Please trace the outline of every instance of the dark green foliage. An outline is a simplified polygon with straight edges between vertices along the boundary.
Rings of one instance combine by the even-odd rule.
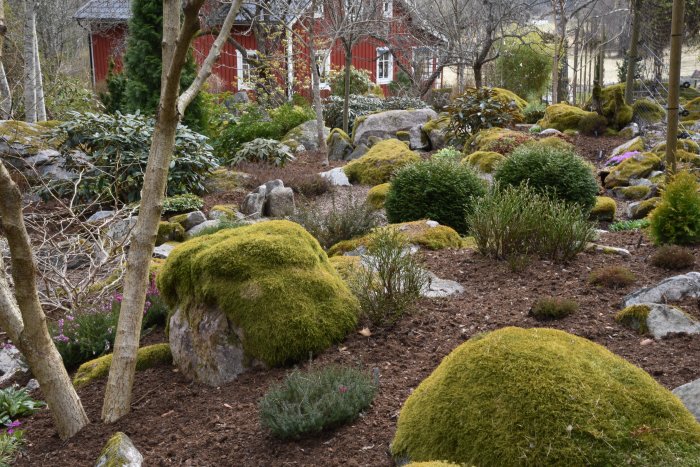
[[[639,219],[637,220],[617,221],[609,226],[609,230],[615,232],[619,231],[634,230],[644,229],[650,225],[649,219]]]
[[[243,144],[240,150],[238,150],[233,158],[229,161],[231,165],[236,165],[242,162],[262,162],[282,167],[289,161],[295,159],[288,147],[276,140],[261,138],[257,138],[252,141]]]
[[[108,75],[106,80],[107,88],[107,92],[99,95],[105,107],[105,111],[108,113],[114,113],[123,111],[124,107],[126,87],[126,77],[124,73],[116,74],[114,72],[114,61],[110,59]]]
[[[368,93],[374,84],[370,78],[369,72],[365,70],[361,70],[351,67],[350,72],[350,95],[363,95]],[[341,68],[340,70],[331,72],[330,77],[330,84],[332,96],[344,96],[345,82],[345,68]]]
[[[220,135],[214,142],[215,155],[225,160],[231,160],[238,151],[243,148],[243,144],[259,138],[275,140],[281,140],[287,132],[307,121],[313,119],[315,115],[310,107],[302,107],[288,103],[268,112],[255,105],[248,106],[242,115],[223,128]]]
[[[201,209],[204,205],[203,199],[198,196],[191,194],[184,194],[164,198],[163,203],[162,214],[188,212]]]
[[[397,171],[386,198],[385,207],[389,222],[396,223],[424,219],[430,219],[451,227],[461,234],[468,232],[468,225],[464,216],[472,207],[476,199],[485,193],[484,184],[468,166],[439,160],[428,160],[405,166]]]
[[[539,35],[534,33],[527,36],[524,43],[519,39],[506,39],[495,62],[496,74],[501,80],[501,87],[514,91],[518,95],[530,98],[539,98],[544,94],[551,79],[552,59],[552,53],[551,48],[545,47]],[[527,123],[535,123],[535,121]]]
[[[58,150],[67,155],[66,165],[76,172],[83,171],[82,180],[78,187],[78,195],[83,200],[110,203],[116,200],[123,202],[133,202],[139,200],[153,132],[154,120],[138,115],[80,113],[70,112],[71,120],[65,122],[54,130],[53,137],[62,142]],[[176,145],[168,176],[167,195],[203,192],[203,182],[209,171],[217,166],[206,137],[195,133],[183,126],[179,126],[176,135]],[[61,194],[72,191],[73,183],[57,182],[49,187]],[[87,152],[87,159],[79,153],[73,153],[75,149]]]
[[[667,245],[659,248],[651,257],[651,264],[658,267],[669,270],[681,270],[691,268],[695,263],[695,258],[692,252],[685,248],[674,245]]]
[[[32,415],[41,408],[45,406],[44,402],[33,400],[26,389],[18,389],[14,387],[8,387],[0,390],[0,424],[5,425],[11,421],[24,417]]]
[[[376,393],[377,388],[370,376],[359,370],[332,366],[304,372],[294,371],[280,384],[272,387],[259,402],[261,424],[270,430],[275,437],[286,439],[296,439],[340,426],[357,418],[361,411],[369,407]]]
[[[427,104],[418,98],[402,97],[391,97],[384,100],[374,96],[351,95],[349,101],[348,113],[349,117],[349,128],[353,128],[356,118],[365,115],[386,110],[413,109],[428,108]],[[325,101],[324,108],[324,118],[326,125],[332,128],[342,128],[343,102],[343,98],[338,96],[331,96]]]
[[[546,104],[539,102],[529,102],[523,110],[524,119],[526,123],[535,124],[545,116],[545,112]]]
[[[60,73],[46,77],[45,92],[46,107],[49,114],[49,119],[61,121],[67,119],[71,111],[77,111],[84,112],[101,110],[102,105],[88,83],[76,78]]]
[[[580,133],[589,136],[594,136],[598,137],[604,135],[607,128],[607,120],[604,116],[592,113],[585,115],[579,120],[578,129]]]
[[[451,135],[463,141],[485,128],[500,127],[506,127],[514,121],[515,115],[519,110],[515,102],[506,102],[497,95],[496,91],[486,87],[477,89],[471,88],[466,90],[464,94],[455,98],[447,108],[450,118],[449,131]]]
[[[74,314],[71,319],[59,320],[58,325],[54,327],[53,335],[57,349],[61,355],[64,365],[69,370],[75,369],[81,364],[107,353],[112,349],[116,332],[119,305],[116,301],[111,305],[107,305],[107,310],[89,310]]]
[[[559,297],[544,297],[537,300],[533,305],[529,312],[529,314],[537,319],[544,320],[557,319],[565,317],[577,311],[578,309],[578,305],[576,301]]]
[[[637,280],[635,274],[626,267],[622,266],[609,266],[593,271],[589,276],[589,283],[595,286],[605,287],[614,289],[619,288],[623,288],[634,283]]]
[[[565,262],[574,258],[594,238],[594,225],[587,220],[587,216],[577,207],[554,200],[526,185],[515,187],[494,185],[484,197],[477,201],[473,212],[467,216],[470,230],[480,253],[489,257],[508,260],[511,265],[526,264],[526,258],[531,255],[537,255],[554,261]]]
[[[390,92],[392,96],[404,96],[413,94],[416,87],[411,80],[410,76],[405,72],[401,69],[396,75],[393,80],[388,86]]]
[[[379,224],[379,217],[375,209],[363,201],[353,198],[351,192],[348,192],[348,197],[342,202],[337,201],[335,195],[332,196],[332,207],[329,211],[316,206],[299,206],[292,220],[305,228],[311,235],[317,239],[323,248],[327,249],[339,242],[362,236],[368,233]]]
[[[499,166],[495,174],[495,180],[504,185],[518,186],[524,182],[537,191],[546,192],[564,201],[577,204],[586,212],[590,211],[595,204],[598,191],[598,185],[591,166],[585,161],[572,151],[540,145],[523,145],[515,150],[507,160]]]
[[[657,244],[667,244],[688,245],[700,243],[700,196],[698,182],[694,175],[685,172],[681,172],[675,176],[663,191],[661,202],[657,208],[650,214],[651,235]]]
[[[390,226],[378,229],[370,235],[367,245],[367,254],[363,259],[359,267],[351,273],[349,282],[351,289],[359,301],[363,315],[375,326],[393,325],[405,315],[413,310],[422,290],[430,282],[427,272],[421,268],[416,256],[408,253],[409,239],[395,227]]]

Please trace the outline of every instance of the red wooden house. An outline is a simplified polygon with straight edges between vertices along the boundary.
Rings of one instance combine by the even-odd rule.
[[[363,39],[353,47],[352,63],[355,68],[369,71],[372,80],[388,94],[388,84],[394,80],[400,68],[418,73],[425,78],[433,72],[436,62],[429,47],[411,31],[410,18],[397,0],[382,0],[382,15],[387,18],[388,40],[384,41],[372,38]],[[103,87],[108,74],[110,62],[114,62],[116,72],[120,72],[122,65],[121,58],[125,50],[128,30],[128,22],[131,16],[130,0],[90,0],[75,13],[75,19],[89,32],[90,58],[93,83],[97,88]],[[245,10],[239,14],[230,38],[213,70],[214,82],[211,90],[241,91],[251,89],[250,76],[255,71],[250,59],[258,49],[258,42],[251,26],[251,10]],[[285,88],[288,95],[297,92],[308,95],[310,56],[304,40],[309,21],[322,21],[323,9],[313,12],[300,8],[300,14],[281,18],[287,25],[287,39],[285,49],[277,51],[282,58],[276,70],[277,78]],[[344,48],[337,42],[317,53],[317,62],[324,82],[331,69],[341,69],[345,63]],[[200,63],[204,60],[216,36],[216,12],[213,13],[213,26],[204,25],[204,32],[194,40],[195,59]],[[327,83],[322,83],[322,88],[327,87]]]

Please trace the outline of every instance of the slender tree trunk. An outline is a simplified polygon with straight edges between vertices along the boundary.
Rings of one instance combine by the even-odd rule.
[[[625,102],[630,105],[634,102],[634,83],[636,72],[637,59],[638,51],[637,53],[640,30],[640,8],[641,4],[640,0],[635,0],[632,2],[633,8],[633,21],[629,52],[627,58],[627,67],[625,93]]]
[[[70,438],[86,425],[89,421],[46,326],[46,318],[40,304],[36,286],[36,265],[22,215],[22,196],[17,186],[11,178],[4,165],[0,161],[0,213],[2,224],[10,249],[13,281],[15,286],[14,298],[5,277],[5,268],[0,257],[0,324],[26,359],[33,374],[39,383],[51,413],[59,437],[64,440]]]
[[[343,116],[343,131],[349,134],[349,106],[350,86],[350,82],[352,62],[352,45],[344,41],[345,55],[344,85],[344,93]]]
[[[312,16],[311,25],[309,31],[309,51],[311,63],[312,81],[312,92],[317,125],[317,139],[319,150],[323,156],[323,165],[329,165],[328,150],[324,134],[325,123],[323,117],[323,112],[321,100],[320,79],[318,65],[316,58],[315,35],[315,20]],[[317,0],[312,0],[311,5],[311,11],[316,12]],[[321,67],[325,62],[325,57],[322,57],[323,61]]]
[[[478,89],[482,87],[482,63],[481,63],[477,61],[473,64],[472,68],[474,77],[475,87]]]
[[[25,120],[34,124],[37,120],[36,73],[35,69],[36,61],[34,57],[34,46],[36,34],[35,15],[35,4],[34,0],[25,0],[25,7],[24,49],[24,60],[25,68],[24,73],[25,77],[24,82],[24,94]]]
[[[574,106],[577,102],[577,91],[579,71],[579,53],[580,47],[579,43],[581,23],[579,22],[576,27],[574,39],[574,58],[572,86],[572,100]]]
[[[667,184],[672,175],[676,173],[676,153],[677,137],[679,114],[679,97],[682,44],[684,13],[684,0],[673,0],[670,59],[669,68],[669,90],[667,120],[666,151],[666,172]]]
[[[37,121],[46,121],[47,119],[43,85],[43,80],[38,44],[38,38],[36,34],[34,37],[34,58],[35,62],[34,66],[34,70],[36,74],[35,80],[36,88]],[[36,14],[34,20],[36,23]],[[34,29],[36,30],[36,24]]]
[[[4,7],[4,0],[0,0],[0,120],[6,120],[11,118],[12,114],[12,97],[3,62],[3,54],[4,40],[7,29],[5,22]]]
[[[154,132],[145,174],[138,219],[131,238],[124,281],[124,297],[121,307],[111,366],[102,411],[102,419],[108,423],[114,422],[129,412],[144,308],[149,277],[149,267],[166,189],[169,166],[175,144],[176,127],[186,109],[211,73],[212,66],[219,56],[240,8],[241,0],[234,1],[222,25],[218,36],[192,84],[178,97],[180,80],[183,67],[187,59],[192,40],[199,28],[198,14],[205,0],[190,0],[184,4],[184,21],[180,21],[180,0],[163,0],[163,83]]]

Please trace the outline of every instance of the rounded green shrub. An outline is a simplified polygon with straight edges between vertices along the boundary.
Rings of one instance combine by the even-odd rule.
[[[596,202],[596,196],[598,192],[598,185],[591,166],[572,151],[559,150],[554,148],[531,145],[526,145],[516,150],[497,170],[494,179],[503,185],[517,186],[524,183],[541,192],[547,192],[564,201],[577,204],[584,210],[591,210]]]
[[[575,149],[574,145],[570,143],[563,138],[558,136],[547,136],[549,137],[542,138],[532,142],[526,144],[545,146],[557,149],[569,151],[574,151]]]
[[[633,110],[633,119],[651,122],[655,122],[662,121],[666,116],[664,108],[659,104],[652,100],[646,98],[642,98],[635,101],[632,106]]]
[[[470,168],[464,165],[430,160],[421,162],[403,168],[396,173],[386,198],[385,207],[389,222],[396,223],[424,219],[430,219],[450,227],[461,233],[466,233],[468,229],[465,216],[473,204],[474,200],[485,193],[484,183],[478,178]]]
[[[360,305],[330,263],[318,242],[298,224],[282,220],[261,223],[194,238],[184,243],[171,253],[157,278],[158,290],[172,310],[179,308],[194,329],[208,306],[218,306],[241,331],[241,343],[246,357],[258,360],[271,367],[307,358],[310,352],[319,352],[342,339],[355,327]]]
[[[465,152],[471,153],[475,151],[496,152],[503,155],[507,155],[513,152],[518,147],[533,140],[532,136],[521,132],[503,128],[490,128],[480,131],[474,135],[465,146]]]
[[[700,195],[698,182],[694,175],[682,171],[676,175],[663,191],[660,204],[650,213],[651,236],[657,244],[672,244],[683,245],[696,244],[700,242]]]
[[[647,373],[595,343],[562,331],[550,329],[523,329],[509,327],[466,341],[447,356],[432,374],[415,389],[402,408],[391,448],[395,459],[415,461],[438,459],[468,465],[587,465],[613,466],[624,465],[695,465],[700,455],[700,426],[678,398],[658,383]]]
[[[414,152],[404,143],[395,139],[388,139],[377,143],[371,147],[369,151],[361,157],[348,163],[343,169],[350,182],[376,186],[389,181],[395,171],[402,167],[419,161],[420,157]]]
[[[379,210],[383,208],[386,198],[388,192],[391,184],[387,182],[376,186],[370,189],[367,195],[367,203],[375,209]]]
[[[492,173],[501,162],[505,161],[506,157],[497,152],[485,151],[476,151],[463,159],[462,161],[471,167],[484,173]]]

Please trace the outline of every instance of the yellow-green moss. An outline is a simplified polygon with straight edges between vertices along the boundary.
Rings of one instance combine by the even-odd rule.
[[[123,467],[132,465],[131,460],[126,458],[120,448],[124,442],[128,439],[127,435],[121,432],[117,432],[109,439],[103,448],[98,459],[98,463],[99,467]]]
[[[310,352],[316,353],[343,339],[357,323],[359,304],[331,264],[317,241],[298,224],[282,219],[222,231],[188,240],[171,253],[157,278],[158,288],[167,305],[174,311],[178,307],[192,326],[196,327],[207,307],[217,306],[241,332],[242,348],[247,358],[258,360],[269,366],[276,366],[308,358]]]
[[[152,277],[157,277],[165,263],[165,259],[161,258],[152,258],[149,267],[149,275]]]
[[[395,458],[416,461],[443,459],[449,462],[494,466],[539,465],[577,466],[582,465],[618,466],[625,465],[696,465],[700,455],[700,425],[677,398],[645,372],[598,344],[562,331],[551,329],[523,329],[510,327],[494,331],[478,339],[465,342],[449,354],[435,370],[409,396],[401,411],[391,449]]]
[[[329,261],[338,273],[343,280],[347,282],[351,278],[353,271],[360,267],[361,261],[360,256],[333,256],[329,258]]]
[[[485,151],[477,151],[463,158],[461,163],[465,163],[484,173],[491,173],[495,171],[496,167],[506,159],[503,155],[497,152]]]
[[[456,231],[450,227],[441,225],[430,227],[425,220],[418,220],[409,222],[394,224],[389,224],[406,236],[408,242],[417,245],[433,250],[438,250],[448,248],[462,248],[464,244],[462,239]],[[371,233],[362,237],[357,238],[340,242],[332,246],[328,251],[328,256],[342,255],[368,243]]]
[[[519,96],[514,92],[510,90],[502,88],[494,87],[490,89],[494,92],[497,99],[507,104],[513,102],[521,113],[527,105],[527,101]],[[522,121],[522,113],[517,120]]]
[[[595,205],[591,211],[590,218],[601,221],[613,221],[615,216],[616,210],[616,203],[611,197],[597,196]]]
[[[636,186],[621,187],[615,190],[615,193],[621,195],[624,199],[631,200],[640,200],[645,198],[650,194],[651,190],[650,186],[643,185],[638,185]]]
[[[661,197],[655,197],[640,202],[640,203],[636,208],[631,217],[634,219],[642,219],[646,217],[659,205],[661,201]]]
[[[625,84],[619,84],[606,87],[601,90],[601,102],[603,115],[606,117],[610,125],[618,129],[622,128],[632,121],[633,113],[633,108],[624,102],[624,94]]]
[[[404,467],[459,467],[461,465],[443,461],[429,461],[427,462],[411,462]]]
[[[47,125],[33,124],[21,121],[13,120],[0,121],[0,134],[10,142],[20,144],[28,147],[28,152],[31,153],[48,147],[46,141],[49,131],[52,127]]]
[[[404,166],[417,162],[421,159],[415,152],[411,151],[405,143],[395,139],[390,139],[379,142],[370,148],[368,152],[358,159],[352,161],[344,166],[344,172],[352,183],[358,183],[366,185],[378,185],[389,181],[395,171]]]
[[[346,132],[339,128],[333,128],[330,133],[326,141],[327,144],[331,144],[330,143],[336,134],[342,139],[347,142],[351,144],[352,144],[352,142],[350,138]]]
[[[178,214],[180,215],[172,216],[167,220],[171,223],[176,223],[184,226],[184,224],[188,218],[188,214]]]
[[[551,136],[540,139],[527,143],[529,145],[536,145],[543,146],[566,151],[574,151],[574,146],[570,143],[564,139],[558,136]]]
[[[388,192],[391,184],[387,182],[376,186],[370,189],[367,195],[367,203],[375,209],[379,210],[383,208],[386,198]]]
[[[689,101],[683,106],[685,110],[689,111],[689,115],[680,117],[684,121],[691,121],[695,120],[700,119],[700,97],[695,98]]]
[[[633,114],[634,118],[650,122],[658,122],[663,120],[666,116],[664,108],[656,102],[646,98],[642,98],[635,101],[632,106],[633,108]]]
[[[97,379],[105,377],[108,375],[112,359],[112,354],[108,354],[82,364],[78,369],[73,380],[73,384],[77,388],[81,387]],[[141,371],[150,368],[162,363],[167,364],[172,364],[172,356],[169,344],[164,343],[146,346],[138,349],[137,353],[136,370]]]
[[[227,205],[217,205],[213,206],[210,210],[210,214],[214,212],[221,212],[225,216],[232,219],[235,219],[237,210],[237,206],[233,204],[229,204]]]
[[[553,128],[560,131],[573,130],[577,129],[581,118],[587,115],[595,114],[592,112],[588,112],[578,107],[576,107],[562,103],[551,105],[545,109],[545,114],[544,118],[538,121],[538,125],[544,129]]]
[[[629,185],[630,180],[635,179],[643,178],[647,176],[654,170],[658,169],[661,164],[661,160],[656,154],[649,152],[645,152],[626,159],[616,166],[612,168],[610,172],[605,179],[605,188],[611,188]]]
[[[482,151],[491,152],[497,152],[504,155],[509,154],[519,146],[535,139],[530,135],[508,129],[494,127],[494,128],[485,129],[480,131],[473,136],[465,146],[464,150],[467,154],[465,156],[474,152]]]
[[[615,316],[616,321],[643,334],[648,334],[647,318],[650,311],[650,307],[646,305],[631,305],[618,312]]]
[[[700,145],[694,141],[687,139],[678,139],[676,145],[677,150],[681,150],[689,152],[695,154],[700,154]],[[662,155],[665,155],[666,149],[666,142],[656,145],[652,150],[652,152]]]
[[[446,130],[449,125],[450,119],[449,115],[445,114],[441,114],[435,119],[430,120],[423,125],[422,130],[428,134],[433,131],[440,130]]]
[[[116,281],[120,278],[121,274],[124,272],[122,268],[115,268],[107,277],[103,279],[96,282],[87,289],[90,294],[100,292],[105,288],[109,286],[115,285]]]
[[[241,186],[241,181],[242,177],[240,173],[224,168],[220,168],[213,171],[207,178],[204,185],[207,192],[212,193],[222,193],[233,192],[242,190]]]
[[[179,223],[175,222],[161,221],[158,226],[158,229],[156,239],[156,246],[161,245],[166,242],[171,241],[180,241],[184,240],[185,232],[183,226]]]

